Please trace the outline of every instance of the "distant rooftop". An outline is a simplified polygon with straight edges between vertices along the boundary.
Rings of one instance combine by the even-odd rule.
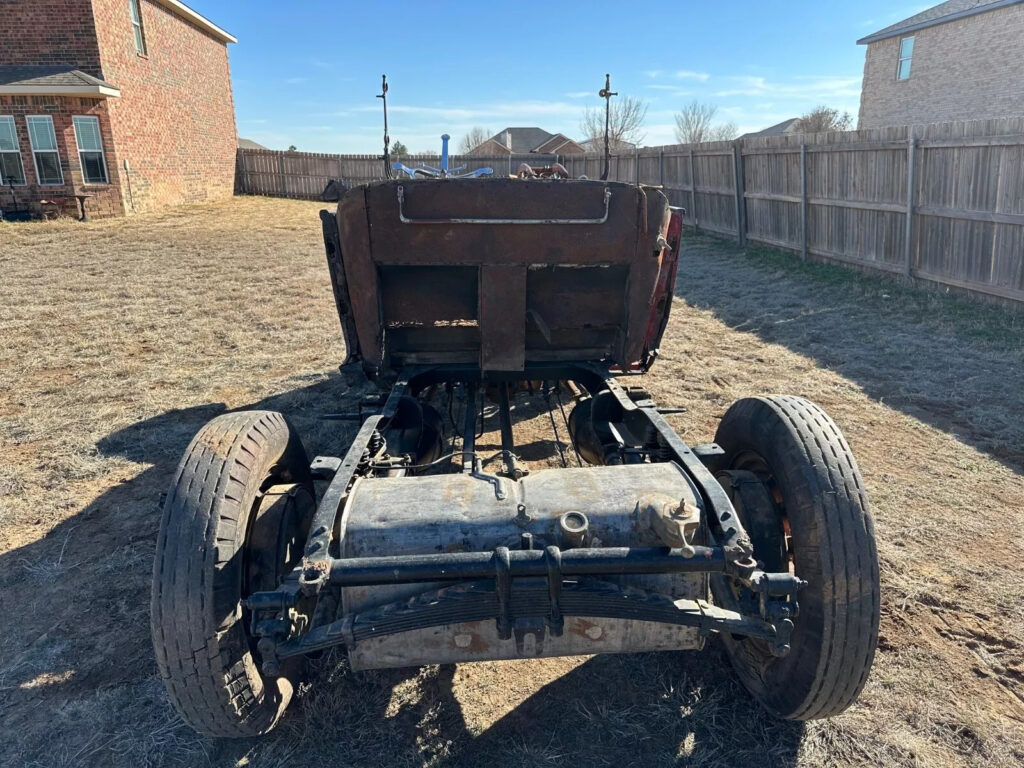
[[[738,137],[742,139],[760,137],[781,136],[793,132],[793,126],[801,118],[791,118],[760,131],[748,133]]]
[[[554,135],[538,127],[507,127],[489,139],[510,148],[513,154],[524,154],[529,153],[549,140]]]
[[[237,142],[238,147],[242,149],[263,150],[268,148],[252,140],[246,138],[238,137]]]
[[[857,41],[858,44],[868,44],[889,38],[903,35],[923,29],[1003,7],[1020,3],[1024,0],[949,0],[924,11]]]

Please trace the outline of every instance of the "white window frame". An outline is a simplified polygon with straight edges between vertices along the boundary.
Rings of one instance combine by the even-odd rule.
[[[64,186],[64,178],[59,149],[54,126],[52,116],[48,115],[26,115],[26,127],[28,131],[37,185],[42,186],[50,186],[55,187]],[[44,183],[41,179],[37,159],[37,153],[51,153],[57,155],[57,167],[60,174],[60,182],[56,183],[52,182],[48,182]],[[31,121],[36,119],[44,120],[49,123],[51,134],[53,136],[54,150],[47,149],[37,150],[34,144],[32,131],[30,127]]]
[[[0,121],[9,121],[12,128],[15,144],[15,149],[11,150],[6,150],[0,149],[0,155],[7,154],[12,154],[17,156],[21,171],[21,177],[22,181],[19,183],[15,182],[12,186],[27,186],[27,178],[20,146],[20,140],[18,136],[16,123],[13,116],[0,115]],[[0,166],[0,186],[11,186],[11,181],[2,174],[2,166]]]
[[[913,51],[916,44],[915,36],[912,35],[900,38],[898,53],[898,58],[896,78],[899,81],[906,81],[910,79],[912,68]],[[911,50],[909,55],[904,56],[904,44],[908,41],[910,41]],[[904,62],[908,63],[906,77],[901,76]]]
[[[148,48],[142,20],[141,0],[129,0],[129,7],[130,17],[133,29],[134,41],[137,54],[143,56],[148,56]]]
[[[98,117],[94,116],[73,116],[72,121],[75,133],[76,143],[76,147],[78,151],[83,183],[84,185],[95,186],[109,184],[109,171],[105,156],[105,152]],[[80,143],[78,125],[79,121],[91,121],[95,123],[96,127],[96,134],[99,138],[99,149],[83,149]],[[100,154],[104,178],[103,181],[89,181],[86,177],[86,165],[82,155],[85,153],[98,153]]]

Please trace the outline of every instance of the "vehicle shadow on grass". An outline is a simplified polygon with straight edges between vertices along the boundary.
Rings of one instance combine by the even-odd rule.
[[[596,766],[751,765],[782,767],[795,765],[805,729],[804,724],[774,720],[739,685],[719,643],[713,641],[705,651],[595,656],[542,688],[470,741],[441,765],[462,768],[487,764],[488,756],[503,755],[502,764],[527,766],[559,764]]]
[[[40,539],[0,556],[0,618],[7,634],[0,669],[0,726],[12,739],[9,754],[17,764],[50,764],[56,744],[66,765],[233,765],[246,758],[254,765],[287,762],[297,754],[342,764],[477,766],[504,754],[501,764],[635,764],[638,754],[650,765],[686,762],[738,763],[753,755],[764,765],[792,765],[803,734],[801,726],[772,721],[741,692],[720,652],[594,657],[541,689],[485,728],[470,729],[453,689],[454,666],[351,674],[334,656],[314,663],[314,684],[295,702],[277,730],[262,739],[212,742],[196,735],[176,717],[157,678],[149,634],[149,594],[160,499],[189,440],[205,422],[229,409],[218,403],[171,411],[113,432],[97,443],[100,454],[152,465],[112,486]],[[355,433],[355,425],[318,419],[324,413],[350,409],[367,388],[352,389],[339,375],[244,406],[284,412],[303,437],[309,454],[342,455]],[[510,684],[507,678],[475,682],[496,689]]]
[[[674,295],[696,308],[710,311],[733,330],[756,334],[762,341],[787,347],[859,385],[868,396],[946,432],[993,457],[1020,474],[1024,472],[1024,424],[1019,417],[1024,404],[1024,313],[925,288],[899,285],[895,278],[865,275],[848,268],[818,263],[802,264],[797,256],[766,248],[750,248],[745,254],[736,244],[718,237],[690,234],[682,256]]]

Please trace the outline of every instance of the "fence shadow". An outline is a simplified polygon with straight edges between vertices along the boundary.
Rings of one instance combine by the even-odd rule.
[[[784,346],[855,382],[870,397],[948,433],[997,459],[1020,474],[1024,472],[1024,425],[1019,416],[1024,408],[1024,387],[1020,386],[1024,360],[1024,315],[925,289],[905,287],[885,278],[862,275],[845,268],[820,264],[802,265],[796,256],[760,248],[746,255],[733,242],[705,235],[690,235],[681,263],[675,294],[691,306],[711,312],[733,330],[756,334],[763,341]]]

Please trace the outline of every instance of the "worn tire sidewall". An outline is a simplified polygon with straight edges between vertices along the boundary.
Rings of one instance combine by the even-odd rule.
[[[785,657],[773,659],[764,672],[745,658],[744,642],[722,636],[740,678],[768,710],[781,717],[788,717],[799,711],[814,691],[822,669],[824,627],[835,598],[832,587],[836,576],[834,565],[823,555],[821,527],[824,523],[817,507],[830,486],[824,461],[806,462],[796,429],[781,416],[769,401],[756,397],[736,402],[725,415],[716,434],[716,441],[725,451],[722,466],[729,467],[742,452],[753,451],[765,460],[782,495],[790,523],[796,574],[809,583],[799,594],[800,612],[794,623],[789,652]]]
[[[175,573],[191,575],[202,573],[202,611],[191,605],[179,620],[190,623],[193,636],[206,638],[207,643],[216,643],[220,654],[213,666],[224,672],[223,707],[228,711],[231,694],[225,683],[243,669],[245,682],[260,705],[243,720],[239,718],[236,734],[226,722],[218,724],[192,722],[196,716],[172,697],[176,708],[197,730],[230,736],[244,736],[264,733],[274,726],[288,704],[300,670],[292,668],[288,676],[280,679],[264,679],[252,652],[241,603],[244,566],[244,547],[254,516],[256,501],[262,486],[273,474],[307,485],[313,493],[305,451],[289,423],[278,413],[250,411],[222,415],[209,422],[195,437],[186,450],[169,488],[157,548],[163,552],[169,521],[174,515],[191,515],[185,537],[190,550],[188,565],[182,563]],[[272,427],[261,432],[264,442],[259,451],[244,451],[240,442],[219,457],[229,466],[239,457],[248,465],[242,470],[235,463],[231,474],[242,483],[243,489],[236,499],[225,499],[224,488],[219,486],[208,513],[203,509],[188,509],[192,504],[186,488],[178,487],[187,480],[186,470],[194,453],[202,448],[217,450],[216,442],[223,443],[233,428],[235,434],[256,429],[258,421],[269,413],[275,417]],[[227,538],[222,514],[225,504],[237,504],[238,512],[232,536]],[[158,651],[157,658],[162,676],[170,674]],[[219,548],[216,558],[208,557],[213,548]],[[215,563],[227,559],[227,564],[219,569]],[[156,618],[154,614],[154,638],[156,634]]]

